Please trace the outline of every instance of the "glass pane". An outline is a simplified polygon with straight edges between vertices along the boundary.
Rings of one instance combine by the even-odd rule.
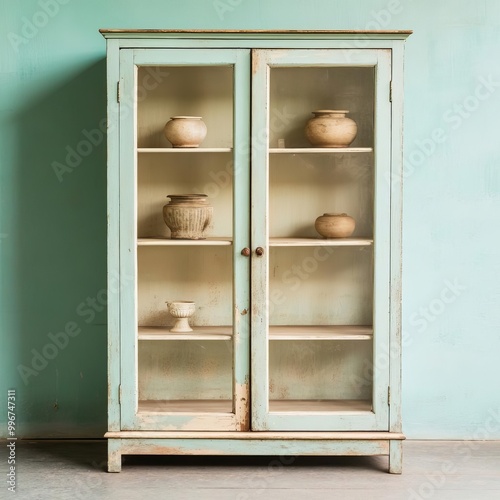
[[[320,411],[371,411],[372,379],[373,371],[371,367],[372,349],[371,342],[327,341],[304,340],[306,341],[277,341],[270,344],[270,412],[291,411],[297,412]]]
[[[233,164],[232,160],[233,126],[233,66],[150,66],[137,68],[137,179],[138,359],[138,384],[139,412],[233,412],[233,377],[233,262],[231,241],[233,236]],[[181,225],[200,223],[204,231],[194,234],[185,231],[175,235],[173,226],[165,223],[163,206],[171,202],[167,195],[205,194],[213,211],[212,218],[194,211],[188,213],[187,205],[182,205]],[[164,135],[165,124],[174,116],[202,117],[208,132],[198,147],[175,147]]]
[[[289,148],[312,147],[304,132],[307,121],[313,117],[312,112],[316,110],[348,110],[348,116],[357,123],[357,134],[350,147],[373,147],[374,84],[375,80],[375,71],[373,67],[281,67],[271,69],[270,82],[270,109],[269,113],[270,141],[270,148],[285,147]]]
[[[200,147],[204,148],[223,147],[232,147],[233,115],[233,66],[167,66],[155,67],[146,66],[138,68],[137,109],[137,131],[138,147],[145,148],[171,147],[171,143],[164,137],[164,126],[172,116],[197,116],[202,118],[207,128],[207,134]]]
[[[184,412],[232,412],[232,379],[231,375],[232,357],[232,347],[230,341],[218,342],[200,340],[191,342],[187,341],[143,341],[139,343],[139,411]]]
[[[373,270],[372,247],[281,247],[271,248],[270,263],[271,274],[270,285],[269,369],[270,375],[269,387],[270,411],[370,411],[372,388],[372,364]]]
[[[269,271],[269,407],[271,412],[342,412],[371,411],[373,387],[373,320],[374,154],[374,113],[375,75],[373,67],[286,67],[270,69],[269,239],[270,250]],[[340,147],[324,147],[311,143],[304,130],[314,110],[347,110],[357,126],[357,133],[352,142],[341,147],[362,149],[340,151]],[[341,237],[327,238],[317,232],[315,220],[324,214],[348,214],[355,222],[354,231]]]

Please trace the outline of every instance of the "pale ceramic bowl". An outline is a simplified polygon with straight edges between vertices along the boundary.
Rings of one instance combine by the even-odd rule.
[[[315,228],[320,235],[326,238],[343,238],[351,236],[355,228],[355,220],[347,214],[326,213],[316,219],[315,224]]]
[[[205,138],[207,133],[207,128],[201,117],[191,116],[174,116],[165,124],[164,131],[165,136],[174,148],[197,148]]]

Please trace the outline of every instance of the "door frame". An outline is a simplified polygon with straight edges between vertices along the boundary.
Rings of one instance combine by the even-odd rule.
[[[122,48],[120,52],[119,75],[119,161],[120,167],[119,204],[121,300],[120,305],[120,342],[121,346],[120,369],[120,396],[121,430],[211,430],[220,431],[249,429],[249,351],[250,337],[249,316],[246,312],[250,309],[249,278],[249,259],[241,255],[241,249],[249,246],[250,234],[248,208],[250,201],[249,187],[250,183],[250,53],[249,49],[191,49],[187,48],[151,49]],[[137,162],[137,66],[155,66],[192,66],[228,65],[233,67],[233,238],[232,246],[233,266],[233,378],[232,413],[138,412],[138,391],[137,282]]]
[[[391,63],[392,51],[388,49],[348,49],[344,48],[312,49],[252,49],[252,151],[252,248],[264,247],[264,256],[252,259],[252,334],[251,357],[252,430],[293,431],[318,431],[339,430],[380,431],[389,429],[389,406],[390,362],[381,366],[380,360],[390,354],[391,328],[391,186],[392,145],[391,141],[392,105],[390,101],[391,83]],[[375,172],[374,215],[374,230],[373,373],[372,411],[312,412],[269,412],[269,238],[269,154],[270,70],[274,67],[326,66],[330,67],[363,66],[373,67],[375,72],[374,168]]]

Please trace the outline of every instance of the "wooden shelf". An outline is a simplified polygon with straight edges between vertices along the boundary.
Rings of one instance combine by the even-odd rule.
[[[196,440],[209,439],[218,439],[241,440],[249,441],[254,440],[264,441],[279,440],[307,441],[320,439],[342,441],[359,439],[371,441],[384,439],[391,440],[405,440],[406,438],[404,434],[396,432],[380,431],[252,431],[185,431],[125,431],[108,431],[104,436],[105,438],[134,439],[192,439]]]
[[[270,326],[269,333],[270,340],[371,340],[373,337],[373,328],[369,326],[335,325],[295,326],[297,325],[289,326],[276,325]]]
[[[232,326],[197,326],[193,327],[193,332],[181,333],[174,333],[170,332],[170,327],[150,327],[140,326],[138,329],[138,340],[185,340],[189,341],[196,340],[230,340],[232,337]]]
[[[289,238],[273,237],[269,239],[269,247],[289,247],[332,246],[369,246],[373,244],[373,239],[365,238],[339,238],[335,239],[317,238]],[[232,238],[228,237],[213,237],[202,240],[190,240],[163,238],[137,238],[137,246],[228,246],[232,245]]]
[[[232,400],[218,400],[139,400],[138,408],[138,412],[157,413],[232,413]]]
[[[273,341],[322,340],[371,340],[373,336],[373,328],[368,326],[338,325],[292,326],[276,325],[269,328],[269,339]],[[174,333],[170,332],[170,327],[154,327],[140,326],[138,329],[138,340],[159,340],[163,341],[180,340],[190,341],[197,340],[231,340],[233,333],[231,326],[197,326],[193,327],[193,332],[183,333]]]
[[[327,154],[358,153],[372,153],[374,148],[269,148],[269,154]],[[137,153],[155,153],[159,154],[168,153],[231,153],[234,148],[137,148]]]
[[[314,413],[319,412],[350,413],[364,413],[372,411],[372,404],[370,400],[271,400],[269,403],[270,412],[281,413]],[[148,413],[232,413],[232,400],[199,400],[140,400],[138,406],[138,411]]]
[[[212,238],[207,238],[203,240],[185,240],[181,239],[159,238],[138,238],[137,243],[138,246],[228,246],[232,245],[232,239],[228,237],[214,237]]]
[[[232,152],[232,148],[137,148],[137,153],[157,153],[161,154],[166,153],[228,153]]]
[[[373,152],[373,148],[366,147],[368,148],[269,148],[269,153],[272,154],[327,154],[358,153],[364,153]]]
[[[316,412],[324,412],[363,413],[372,411],[372,404],[370,400],[271,400],[269,403],[269,411],[280,413],[297,413],[301,412],[310,414]]]
[[[367,238],[337,238],[333,239],[319,238],[293,238],[271,237],[269,240],[269,247],[281,247],[326,246],[369,246],[373,244],[373,239]]]

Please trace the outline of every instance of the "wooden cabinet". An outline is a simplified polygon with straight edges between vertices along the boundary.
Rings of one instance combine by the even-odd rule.
[[[119,471],[123,454],[248,454],[389,455],[389,471],[401,472],[400,370],[401,366],[400,316],[402,123],[402,76],[403,42],[410,32],[304,32],[126,31],[102,30],[108,49],[109,389],[109,471]],[[208,238],[200,240],[172,239],[161,212],[169,194],[202,193],[207,194],[214,212]],[[348,147],[312,147],[303,130],[314,109],[345,109],[358,126],[357,136]],[[199,148],[173,148],[162,133],[166,122],[177,115],[202,116],[209,132]],[[346,212],[356,220],[355,232],[348,238],[324,239],[315,231],[314,222],[319,215]],[[172,333],[167,301],[194,300],[197,309],[190,319],[192,333]]]

